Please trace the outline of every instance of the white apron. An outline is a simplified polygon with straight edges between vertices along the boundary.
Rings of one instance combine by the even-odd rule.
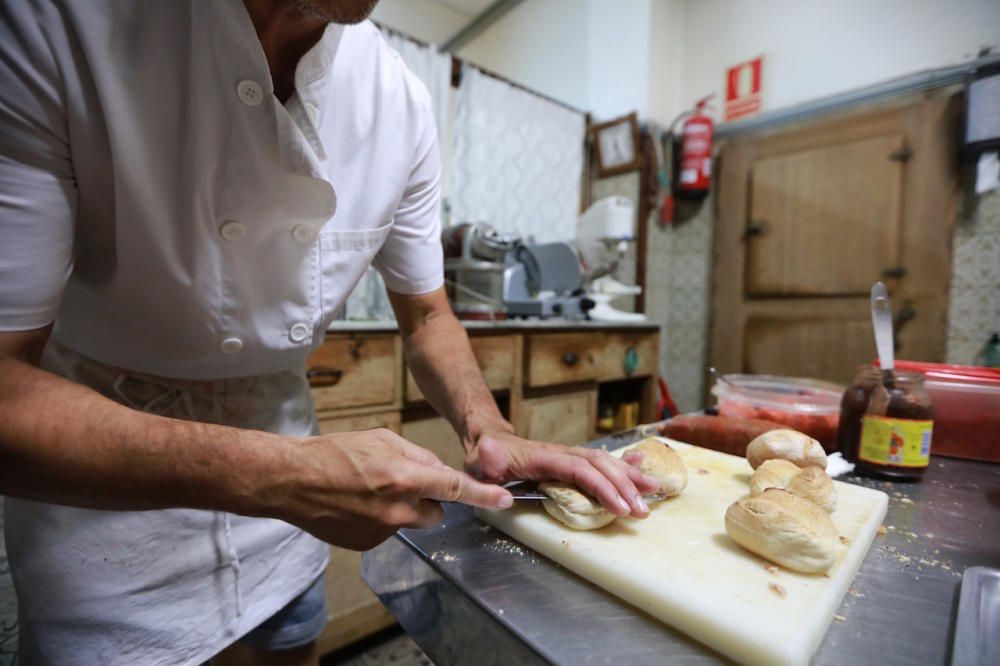
[[[282,521],[244,517],[226,513],[181,509],[135,512],[96,511],[7,498],[5,506],[6,543],[19,603],[21,664],[183,664],[203,662],[275,613],[316,579],[327,565],[327,545]],[[207,382],[158,383],[96,363],[54,343],[45,350],[44,367],[126,405],[165,416],[301,436],[314,435],[319,431],[303,372],[287,371],[264,376]]]

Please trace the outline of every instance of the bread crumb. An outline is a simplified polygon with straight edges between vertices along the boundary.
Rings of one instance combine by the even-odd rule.
[[[764,561],[763,564],[764,569],[770,573],[775,574],[778,572],[778,568],[773,564],[767,561]]]
[[[923,536],[928,539],[932,539],[934,538],[934,534],[932,533],[927,533]]]
[[[833,619],[839,622],[846,622],[847,617],[837,614],[833,615]]]
[[[849,545],[851,543],[849,538],[845,536],[840,536],[839,539],[841,543],[845,545]]]
[[[488,524],[484,523],[483,525],[477,527],[481,532],[486,533],[490,531],[492,527]]]
[[[880,525],[877,531],[877,534],[883,536],[887,534],[887,530],[885,526],[886,525]]]
[[[455,556],[450,554],[442,551],[435,551],[431,556],[431,560],[436,561],[453,562],[459,559]]]
[[[904,504],[913,504],[913,501],[908,498],[904,497],[900,499],[900,502]]]
[[[786,597],[787,593],[784,587],[776,583],[768,583],[768,588],[777,595],[782,598]]]
[[[697,473],[701,475],[706,475],[710,473],[709,470],[701,468],[697,468]]]
[[[504,614],[504,610],[503,609],[499,609],[498,611],[500,615],[502,615]]]

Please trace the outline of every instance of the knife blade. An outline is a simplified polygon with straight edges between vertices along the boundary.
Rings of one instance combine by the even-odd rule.
[[[512,493],[512,496],[515,501],[535,501],[549,499],[544,494],[536,492],[522,492],[518,493]]]
[[[515,501],[535,501],[547,499],[547,496],[537,490],[537,481],[516,480],[504,485],[504,488],[510,491]]]

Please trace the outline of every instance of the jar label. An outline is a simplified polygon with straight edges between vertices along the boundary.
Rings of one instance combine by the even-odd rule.
[[[867,415],[863,419],[859,451],[858,455],[860,459],[871,463],[904,467],[928,467],[933,425],[933,420],[916,420]]]

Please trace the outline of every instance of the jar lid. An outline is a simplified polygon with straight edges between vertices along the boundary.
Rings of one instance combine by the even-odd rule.
[[[896,368],[903,371],[916,372],[921,372],[930,379],[968,384],[984,384],[1000,386],[1000,369],[977,366],[899,360],[895,362]],[[875,360],[873,364],[879,367],[879,361]]]

